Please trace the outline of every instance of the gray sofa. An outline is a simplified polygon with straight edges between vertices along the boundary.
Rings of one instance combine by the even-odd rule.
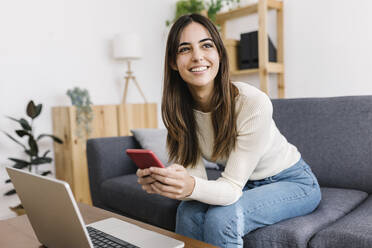
[[[244,237],[244,247],[281,248],[293,247],[330,248],[372,248],[372,96],[348,96],[344,97],[287,99],[273,99],[274,113],[273,117],[279,129],[291,143],[295,144],[318,178],[322,192],[322,199],[318,208],[312,213],[308,215],[291,219],[253,231]],[[87,152],[90,183],[93,205],[173,231],[175,227],[175,221],[176,211],[179,201],[169,199],[156,195],[149,195],[140,188],[135,173],[136,167],[130,159],[125,155],[125,148],[141,148],[138,143],[132,136],[121,137],[89,139],[87,143]],[[208,179],[214,179],[219,176],[220,170],[208,170]]]

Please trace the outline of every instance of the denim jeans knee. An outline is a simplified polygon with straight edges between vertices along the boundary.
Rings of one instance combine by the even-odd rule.
[[[177,217],[176,232],[180,234],[204,241],[220,247],[243,247],[243,236],[256,229],[264,226],[274,224],[280,221],[291,218],[308,214],[314,210],[319,204],[321,197],[319,185],[309,166],[301,159],[298,163],[274,176],[256,181],[249,181],[243,191],[243,194],[239,200],[233,204],[226,206],[215,206],[193,201],[181,203],[177,212]]]
[[[203,229],[204,217],[209,205],[196,201],[184,201],[179,204],[177,209],[176,222],[176,233],[192,238],[203,241]]]

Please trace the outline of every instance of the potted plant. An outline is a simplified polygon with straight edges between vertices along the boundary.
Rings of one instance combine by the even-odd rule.
[[[211,21],[215,23],[216,19],[216,14],[225,6],[231,6],[236,3],[240,3],[240,0],[208,0],[210,1],[202,0],[180,0],[176,2],[176,11],[174,19],[171,21],[167,20],[165,25],[169,26],[173,23],[181,16],[186,14],[197,13],[202,14],[208,17]]]
[[[12,117],[6,116],[11,120],[16,122],[21,126],[15,130],[15,134],[19,137],[17,139],[8,133],[3,131],[5,135],[23,148],[24,152],[28,159],[18,158],[9,157],[8,159],[15,163],[11,166],[14,168],[21,169],[27,169],[32,172],[45,176],[52,173],[50,170],[44,171],[39,171],[38,166],[42,164],[46,164],[51,163],[53,159],[48,156],[50,149],[42,153],[39,148],[39,143],[42,139],[47,138],[51,138],[55,142],[62,144],[62,140],[55,136],[50,134],[41,134],[37,136],[34,131],[34,121],[40,114],[42,110],[42,104],[35,105],[35,103],[31,100],[27,105],[26,109],[26,113],[28,117],[24,118],[17,119]],[[15,212],[19,215],[24,212],[23,208],[21,204],[17,205],[19,206],[9,208]],[[12,195],[16,193],[15,188],[3,194],[6,195]],[[4,183],[9,183],[12,181],[9,179]],[[22,142],[25,138],[28,142]]]
[[[89,93],[87,89],[81,89],[78,87],[76,87],[71,90],[68,90],[66,94],[69,96],[71,101],[72,105],[76,107],[76,118],[77,128],[76,133],[77,137],[82,138],[84,133],[88,135],[92,132],[91,124],[94,117],[93,111],[91,106],[92,104]]]

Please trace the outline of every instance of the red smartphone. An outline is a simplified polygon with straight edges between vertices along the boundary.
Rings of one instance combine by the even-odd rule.
[[[166,168],[165,167],[162,163],[157,157],[151,150],[139,149],[126,149],[127,154],[134,162],[140,169],[144,169],[152,167]]]

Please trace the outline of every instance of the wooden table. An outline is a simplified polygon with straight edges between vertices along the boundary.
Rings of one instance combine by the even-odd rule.
[[[0,221],[0,247],[15,248],[39,248],[43,247],[38,241],[26,215]],[[216,247],[206,243],[183,236],[166,230],[116,214],[110,212],[105,210],[94,207],[81,203],[78,204],[83,218],[86,224],[89,224],[106,218],[113,217],[135,224],[143,228],[160,233],[184,242],[185,244],[185,248],[211,248]]]

